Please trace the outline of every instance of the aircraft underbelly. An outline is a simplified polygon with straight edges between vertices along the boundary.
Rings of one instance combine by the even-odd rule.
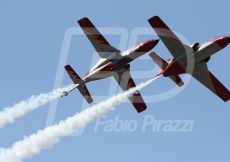
[[[114,71],[98,71],[96,72],[91,74],[87,76],[86,80],[85,78],[86,82],[95,81],[93,80],[98,80],[102,79],[107,78],[114,75]]]

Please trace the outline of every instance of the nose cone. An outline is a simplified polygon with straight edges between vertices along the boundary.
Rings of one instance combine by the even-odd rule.
[[[228,36],[222,36],[224,37],[220,37],[213,40],[213,42],[217,44],[222,48],[226,47],[230,42],[230,37]]]
[[[150,40],[143,42],[136,51],[137,52],[148,52],[156,46],[159,41],[160,40]]]
[[[228,42],[229,45],[230,41],[230,37],[229,36],[227,37],[226,38]]]

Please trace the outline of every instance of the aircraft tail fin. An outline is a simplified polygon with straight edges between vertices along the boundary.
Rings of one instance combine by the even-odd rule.
[[[150,56],[153,60],[161,69],[162,70],[158,73],[159,75],[162,71],[163,70],[167,67],[168,63],[169,62],[167,62],[154,52],[153,52],[149,54]],[[176,84],[180,87],[184,85],[184,83],[181,78],[177,75],[172,75],[174,76],[169,76],[170,79]]]
[[[93,101],[93,100],[85,84],[78,74],[74,71],[74,70],[70,65],[67,65],[66,64],[65,69],[69,75],[72,80],[74,84],[79,84],[79,86],[77,87],[80,92],[84,98],[85,98],[88,103],[92,103]]]

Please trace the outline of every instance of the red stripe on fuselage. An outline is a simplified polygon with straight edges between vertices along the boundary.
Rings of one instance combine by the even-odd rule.
[[[227,46],[230,42],[230,37],[226,36],[221,36],[223,37],[214,38],[208,41],[211,42],[218,44],[219,47],[221,47],[221,49]]]

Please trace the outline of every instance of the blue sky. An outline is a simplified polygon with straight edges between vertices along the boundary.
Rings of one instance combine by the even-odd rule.
[[[1,76],[0,87],[0,109],[35,94],[52,90],[54,83],[65,32],[68,28],[77,27],[76,20],[87,16],[99,27],[121,27],[131,31],[137,27],[150,27],[146,19],[158,14],[171,28],[184,36],[191,42],[203,42],[216,36],[229,35],[230,24],[229,19],[229,1],[192,1],[188,2],[176,1],[150,1],[128,2],[119,0],[115,1],[102,1],[98,2],[84,1],[30,1],[23,0],[21,1],[0,1],[0,17],[1,21],[0,32],[0,57],[0,72]],[[70,162],[81,161],[87,162],[94,161],[130,161],[137,162],[141,161],[150,162],[154,161],[163,162],[201,162],[205,161],[214,162],[219,161],[226,162],[230,161],[230,142],[229,138],[230,134],[229,126],[230,120],[229,116],[230,112],[229,103],[223,102],[196,81],[192,79],[180,94],[163,102],[148,103],[148,110],[141,114],[137,114],[128,102],[117,107],[116,111],[108,113],[104,120],[114,120],[117,115],[123,120],[135,120],[141,124],[147,115],[151,115],[160,120],[194,120],[194,126],[192,132],[186,133],[142,132],[138,130],[132,133],[126,132],[106,132],[101,129],[97,132],[93,131],[95,123],[90,124],[81,136],[64,137],[52,150],[45,150],[39,155],[24,161],[29,162],[51,161],[60,162],[66,161]],[[0,130],[0,147],[10,147],[13,143],[34,132],[45,127],[49,105],[33,112]],[[95,50],[85,36],[76,37],[71,42],[67,63],[71,64],[82,77],[89,70],[92,54]],[[213,56],[208,64],[210,69],[226,87],[230,88],[229,66],[230,48],[226,48]],[[74,92],[68,97],[60,100],[55,118],[56,123],[74,114],[81,109],[83,99],[78,92]],[[175,85],[167,79],[161,78],[140,93],[148,96],[166,91]],[[88,84],[91,94],[96,96],[101,95],[107,96],[111,78]],[[150,59],[146,61],[138,60],[132,63],[132,69],[147,71],[156,66]],[[161,42],[153,49],[166,59],[171,57]],[[105,37],[118,48],[117,38],[110,36]],[[64,85],[72,82],[65,73],[63,81]],[[153,30],[153,35],[140,37],[140,41],[146,38],[157,38]],[[139,83],[147,79],[136,79],[136,83]]]

